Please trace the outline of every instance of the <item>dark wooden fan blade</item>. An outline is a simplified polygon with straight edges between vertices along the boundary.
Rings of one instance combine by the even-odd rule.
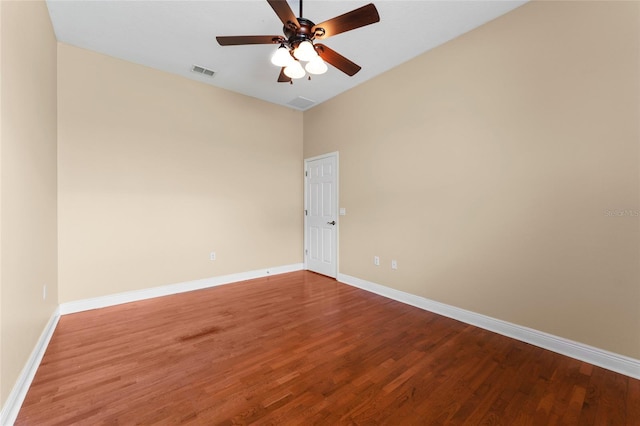
[[[277,81],[280,82],[291,82],[291,78],[285,75],[284,72],[285,67],[282,67]]]
[[[315,44],[316,50],[321,58],[326,62],[343,72],[350,76],[355,75],[359,70],[360,72],[361,67],[328,47],[322,44]]]
[[[315,39],[322,39],[351,30],[381,21],[376,8],[372,3],[364,6],[318,24],[313,27],[312,32],[316,33]],[[315,32],[320,29],[324,29],[324,33],[321,31]]]
[[[294,13],[288,4],[286,0],[267,0],[267,1],[284,25],[285,27],[293,29],[301,27]]]
[[[240,45],[267,44],[278,44],[284,41],[284,37],[276,35],[263,35],[259,36],[219,36],[215,38],[221,46]]]

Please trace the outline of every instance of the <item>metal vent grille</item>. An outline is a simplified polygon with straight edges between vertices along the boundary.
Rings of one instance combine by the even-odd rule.
[[[197,73],[202,74],[209,77],[213,77],[215,73],[214,71],[207,68],[196,65],[193,65],[191,71]]]
[[[289,102],[288,101],[288,105],[301,109],[305,109],[315,104],[316,102],[310,99],[302,97],[298,96],[300,97],[295,98]]]

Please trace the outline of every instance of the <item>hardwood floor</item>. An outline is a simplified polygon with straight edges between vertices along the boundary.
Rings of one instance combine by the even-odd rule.
[[[17,419],[16,425],[125,424],[290,424],[515,425],[640,425],[640,381],[496,334],[384,298],[309,272],[297,272],[64,316],[59,323]]]

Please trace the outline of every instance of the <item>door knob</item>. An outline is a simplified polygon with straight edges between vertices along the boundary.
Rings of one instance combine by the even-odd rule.
[[[330,222],[327,222],[327,224],[334,225],[336,224],[336,221],[334,220]]]

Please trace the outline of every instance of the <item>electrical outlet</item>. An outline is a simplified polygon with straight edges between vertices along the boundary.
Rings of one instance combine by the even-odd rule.
[[[210,252],[210,259],[211,261],[215,261],[216,259],[216,253],[217,252],[214,251]]]
[[[43,285],[43,300],[46,300],[47,294],[47,286],[45,285]]]
[[[374,264],[375,266],[379,266],[380,264],[380,260],[379,256],[374,256]]]
[[[398,265],[396,260],[392,260],[391,263],[391,268],[395,270],[399,269],[398,268]]]

